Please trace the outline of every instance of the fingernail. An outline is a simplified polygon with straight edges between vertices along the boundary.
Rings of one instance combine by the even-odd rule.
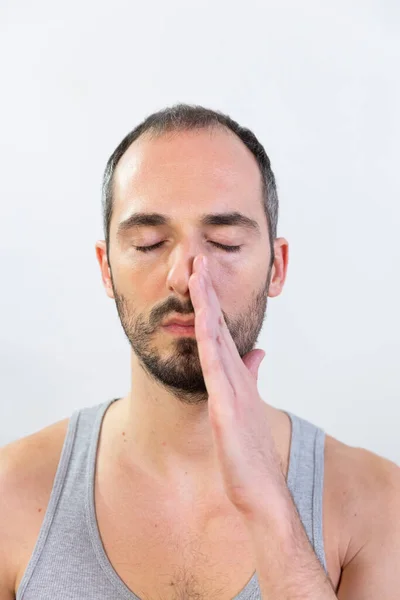
[[[208,262],[206,256],[203,255],[203,263],[204,267],[208,272]]]

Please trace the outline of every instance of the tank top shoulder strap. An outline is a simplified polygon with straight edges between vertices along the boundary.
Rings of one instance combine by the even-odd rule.
[[[322,565],[327,573],[327,567],[324,549],[323,528],[323,511],[325,431],[308,421],[288,411],[284,411],[289,415],[292,425],[292,432],[289,467],[287,479],[287,484],[296,505],[300,517],[309,539]]]
[[[46,546],[46,553],[52,546],[54,536],[57,544],[57,530],[60,520],[65,520],[65,516],[68,512],[68,518],[73,521],[68,511],[68,506],[78,507],[84,504],[87,475],[87,459],[89,448],[93,435],[93,428],[97,416],[102,413],[113,400],[73,411],[69,419],[66,433],[49,500],[41,527],[30,559],[19,585],[16,600],[22,598],[30,580],[41,558]]]

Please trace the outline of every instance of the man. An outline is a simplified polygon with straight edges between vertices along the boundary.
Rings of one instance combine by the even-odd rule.
[[[104,210],[105,240],[95,244],[106,294],[115,300],[121,323],[131,347],[131,389],[125,397],[75,411],[72,416],[6,446],[1,450],[0,539],[0,600],[91,599],[244,599],[383,600],[398,598],[400,583],[400,474],[397,465],[364,449],[347,446],[300,417],[276,408],[258,394],[257,374],[265,353],[255,347],[266,314],[267,298],[280,295],[288,266],[288,242],[276,236],[278,205],[275,181],[268,157],[254,135],[223,114],[196,106],[178,105],[150,116],[123,140],[108,161],[104,179]]]

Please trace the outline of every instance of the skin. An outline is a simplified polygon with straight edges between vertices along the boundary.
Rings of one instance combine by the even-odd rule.
[[[175,565],[187,569],[188,580],[207,583],[202,569],[207,552],[196,562],[199,547],[208,550],[212,572],[224,572],[230,587],[226,597],[233,597],[256,566],[263,597],[312,598],[333,597],[286,494],[278,464],[286,476],[290,430],[286,415],[260,399],[255,384],[262,351],[254,348],[266,309],[266,297],[262,293],[269,279],[268,297],[278,296],[285,282],[289,248],[283,237],[274,241],[275,258],[269,274],[270,246],[260,192],[260,177],[255,160],[239,140],[226,130],[181,133],[157,139],[141,138],[128,151],[117,168],[114,211],[111,224],[109,258],[102,240],[95,246],[107,295],[114,299],[131,346],[131,392],[108,408],[100,436],[96,483],[96,514],[111,563],[117,565],[122,579],[135,590],[154,591],[157,583],[160,596],[169,597],[169,586],[181,579],[173,576]],[[347,446],[327,435],[325,447],[324,498],[324,534],[327,562],[338,599],[391,599],[398,596],[400,470],[395,464],[364,449]],[[13,600],[37,539],[54,482],[69,419],[65,419],[0,449],[0,598]],[[254,236],[235,228],[200,228],[199,219],[203,213],[236,210],[257,221],[262,235]],[[118,225],[133,212],[138,210],[165,213],[172,219],[171,226],[117,236]],[[195,316],[196,339],[172,337],[160,328],[161,321],[175,313]],[[269,474],[260,487],[278,490],[272,512],[255,511],[255,496],[232,493],[240,489],[252,489],[264,470]],[[209,271],[205,294],[198,286],[201,255],[208,257]],[[165,247],[147,255],[133,252],[132,243],[146,245],[165,240]],[[251,538],[234,517],[242,510],[252,517]],[[227,254],[210,243],[243,244],[242,253]],[[172,579],[166,586],[144,567],[150,553],[154,571]],[[253,425],[261,425],[255,446],[245,444]],[[207,367],[208,357],[218,352],[215,371]],[[289,537],[284,528],[274,529],[276,524],[290,523]],[[142,560],[144,568],[132,569],[132,563]],[[216,589],[208,587],[204,597],[212,595]],[[240,442],[241,451],[229,460]],[[133,530],[137,546],[131,551]],[[254,448],[261,462],[253,461]],[[228,487],[238,477],[239,485]],[[253,379],[242,369],[245,364]],[[259,472],[243,467],[246,463]],[[248,485],[244,475],[252,477]]]
[[[265,409],[257,388],[258,369],[265,353],[254,348],[265,316],[266,298],[271,280],[276,283],[275,257],[270,271],[270,256],[256,273],[257,251],[261,257],[262,249],[258,244],[268,240],[264,219],[264,236],[258,227],[257,236],[243,236],[242,242],[234,241],[220,243],[240,245],[240,250],[227,263],[216,257],[215,243],[211,254],[208,239],[194,231],[194,242],[189,225],[188,242],[185,235],[172,236],[151,254],[150,262],[136,261],[138,248],[133,248],[135,255],[132,260],[132,228],[124,229],[123,239],[125,243],[123,255],[118,254],[118,267],[123,266],[123,274],[118,270],[118,282],[113,273],[113,254],[111,250],[108,265],[113,293],[124,330],[145,376],[150,380],[149,393],[153,381],[158,387],[159,381],[185,410],[187,404],[199,411],[211,443],[205,450],[213,459],[214,474],[222,478],[221,487],[246,524],[252,540],[262,597],[266,599],[273,597],[327,599],[336,597],[310,545],[288,489],[272,433],[270,420],[265,418]],[[218,190],[230,191],[236,183],[235,210],[239,212],[246,190],[240,186],[241,161],[236,152],[231,159],[239,158],[236,168],[221,165],[225,147],[213,152],[212,137],[205,131],[205,146],[200,149],[206,166],[196,152],[191,154],[192,146],[175,137],[172,149],[165,145],[155,164],[155,180],[166,185],[157,189],[164,203],[174,186],[169,178],[175,174],[179,194],[183,187],[187,197],[195,187],[208,198],[207,204],[218,198]],[[158,273],[167,273],[168,289],[188,292],[195,319],[195,336],[166,349],[152,344],[152,336],[161,330],[151,326],[165,310],[163,304],[148,320],[135,309],[136,302],[129,289],[122,286],[122,281],[132,283],[132,270],[136,265],[141,270],[140,277],[146,277],[143,288],[147,290],[152,272],[156,270],[155,283],[159,281]],[[144,149],[142,160],[129,157],[121,186],[125,192],[119,198],[138,196],[149,198],[149,188],[154,194],[152,171],[146,169],[146,158],[155,154]],[[240,299],[230,320],[218,292],[226,294],[226,290],[234,297]],[[286,274],[287,252],[282,253],[285,241],[277,246],[281,275]],[[175,219],[183,212],[183,223],[186,224],[187,209],[183,200],[173,212]],[[132,180],[137,182],[143,172],[150,173],[150,178],[132,192]],[[180,278],[172,279],[175,270],[190,276],[183,288]],[[246,293],[236,294],[242,281],[243,273]],[[185,436],[187,432],[175,421],[172,425]],[[161,243],[157,241],[140,242],[140,247]],[[207,179],[216,184],[216,189],[208,190]],[[225,132],[217,130],[216,137],[221,136],[226,140]],[[204,205],[200,198],[195,210]],[[163,352],[174,353],[170,360]],[[200,222],[200,215],[195,212],[196,222]],[[143,430],[141,420],[135,419],[139,426]],[[137,401],[131,395],[131,405]],[[130,241],[126,245],[127,230]],[[188,258],[192,252],[195,260]],[[224,178],[228,174],[229,184]]]
[[[197,255],[205,255],[225,322],[241,357],[254,348],[266,314],[267,298],[279,295],[285,282],[288,262],[288,243],[283,237],[274,240],[274,258],[272,266],[267,222],[262,203],[260,171],[253,155],[234,134],[224,129],[183,132],[153,139],[144,136],[131,145],[117,166],[114,183],[114,204],[110,230],[109,258],[104,240],[96,243],[96,251],[106,292],[116,303],[121,322],[131,346],[131,392],[119,405],[127,435],[123,450],[125,456],[139,456],[145,469],[175,482],[189,465],[196,477],[213,482],[221,479],[208,412],[208,396],[195,337],[175,337],[162,330],[161,323],[175,314],[195,316],[189,281],[195,269],[194,262]],[[201,214],[237,210],[259,223],[259,234],[252,233],[238,226],[198,227]],[[136,211],[163,213],[171,218],[171,226],[135,228],[118,235],[119,224]],[[282,416],[266,402],[264,407],[273,429]],[[240,252],[229,253],[211,244],[243,245]],[[148,253],[140,253],[133,246],[149,246],[162,241],[164,245]]]

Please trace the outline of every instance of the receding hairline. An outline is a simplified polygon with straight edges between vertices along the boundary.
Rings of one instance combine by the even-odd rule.
[[[241,125],[229,116],[218,110],[211,109],[198,105],[191,105],[183,103],[179,103],[153,113],[149,115],[123,138],[108,159],[102,181],[102,192],[103,222],[108,252],[110,223],[113,214],[114,194],[114,176],[120,160],[135,141],[161,136],[168,137],[177,137],[181,132],[210,131],[223,131],[234,134],[251,153],[254,157],[260,170],[263,201],[263,208],[267,223],[272,251],[273,252],[272,240],[276,239],[279,205],[276,182],[269,157],[261,143],[251,129]]]
[[[157,140],[163,138],[170,140],[176,139],[180,134],[193,134],[197,133],[208,132],[211,138],[216,132],[221,132],[226,134],[233,139],[235,139],[244,147],[257,163],[256,157],[239,136],[227,126],[220,122],[194,125],[181,124],[175,125],[170,123],[166,125],[160,125],[156,124],[152,125],[131,142],[120,157],[114,167],[114,175],[121,160],[134,145],[138,145],[142,142]]]
[[[170,140],[176,139],[180,134],[193,133],[209,132],[211,138],[215,132],[225,133],[231,138],[239,142],[239,146],[243,148],[255,166],[259,177],[260,189],[261,193],[264,194],[264,181],[259,164],[253,152],[247,146],[239,136],[227,126],[218,122],[213,123],[201,124],[190,126],[183,124],[179,124],[176,126],[169,124],[163,127],[156,124],[152,125],[131,142],[131,144],[127,147],[114,166],[111,183],[112,197],[115,201],[115,185],[116,175],[123,160],[130,151],[134,151],[133,147],[141,142],[149,142],[163,138]]]

